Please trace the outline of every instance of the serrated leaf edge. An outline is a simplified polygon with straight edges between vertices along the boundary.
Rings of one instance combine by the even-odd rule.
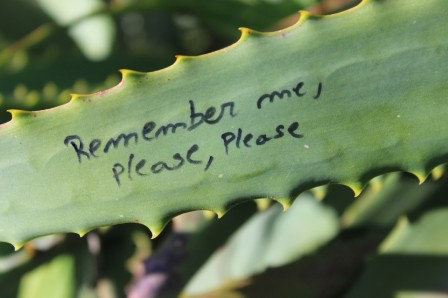
[[[287,28],[272,32],[261,32],[243,27],[239,28],[241,35],[237,42],[225,48],[206,54],[195,56],[176,55],[176,61],[171,65],[162,69],[150,72],[141,72],[125,69],[119,69],[122,77],[120,82],[113,87],[105,90],[90,94],[71,94],[71,100],[65,104],[52,108],[43,110],[31,111],[12,109],[8,110],[12,117],[10,121],[0,125],[0,130],[15,123],[32,118],[38,117],[40,113],[52,112],[62,108],[68,108],[72,105],[94,100],[106,94],[111,90],[118,88],[123,88],[132,81],[151,77],[159,74],[168,72],[182,64],[193,62],[199,59],[207,59],[231,50],[239,45],[249,38],[266,37],[281,37],[298,28],[310,19],[326,19],[335,18],[353,12],[370,3],[379,2],[382,0],[363,0],[357,6],[341,12],[330,15],[317,15],[304,10],[299,11],[299,19],[297,23]],[[430,176],[441,177],[444,173],[444,164],[440,165],[436,165],[433,169],[428,170],[422,169],[401,169],[402,172],[409,172],[415,176],[421,185]],[[359,181],[352,181],[340,182],[334,181],[333,183],[345,186],[351,189],[355,197],[359,196],[363,190],[370,182],[363,183]],[[158,236],[170,220],[167,220],[155,226],[150,226],[141,222],[137,222],[148,228],[152,234],[152,239]],[[324,186],[330,183],[319,183],[321,184],[308,189],[315,193],[316,198],[320,200],[324,198],[327,191]],[[279,198],[267,197],[282,205],[284,212],[291,206],[295,199],[285,198]],[[218,218],[223,217],[228,210],[235,205],[232,201],[227,205],[220,209],[210,210],[205,210],[217,215]],[[17,252],[24,244],[33,239],[28,239],[20,243],[11,243]],[[80,231],[72,231],[82,237],[94,228]],[[171,220],[175,215],[170,215]],[[184,213],[189,211],[183,211],[179,213]]]

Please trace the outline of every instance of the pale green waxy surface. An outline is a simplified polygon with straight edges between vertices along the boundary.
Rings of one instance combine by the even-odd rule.
[[[20,284],[19,298],[36,297],[44,297],[53,298],[65,297],[69,298],[74,297],[73,293],[74,291],[73,287],[75,278],[74,265],[74,258],[69,255],[61,255],[51,261],[24,275]]]
[[[234,281],[247,279],[256,274],[264,271],[269,268],[282,266],[313,252],[334,237],[338,232],[338,219],[335,211],[317,201],[308,193],[303,193],[291,207],[286,214],[282,214],[281,207],[277,205],[264,212],[257,213],[237,231],[231,237],[224,246],[217,250],[193,277],[184,290],[185,296],[193,296],[203,294],[213,290],[221,288]],[[312,221],[317,218],[321,219],[317,223]]]
[[[123,83],[105,92],[88,96],[77,96],[68,104],[52,110],[30,113],[14,112],[12,121],[0,127],[0,240],[18,245],[36,236],[58,232],[84,232],[94,227],[127,222],[138,222],[147,225],[156,235],[173,215],[190,210],[207,209],[223,214],[232,204],[249,198],[272,197],[288,205],[295,194],[311,187],[329,182],[346,184],[359,191],[364,183],[376,175],[393,170],[411,171],[421,178],[436,165],[448,161],[448,108],[447,101],[448,63],[448,8],[445,1],[390,0],[386,1],[367,1],[351,11],[328,17],[315,17],[303,14],[300,24],[283,31],[265,35],[244,30],[240,41],[235,45],[215,53],[198,58],[180,57],[174,65],[164,70],[146,74],[124,72]],[[204,112],[211,106],[218,108],[226,102],[234,102],[234,118],[227,107],[220,122],[213,125],[203,124],[190,131],[178,127],[177,133],[163,136],[147,141],[143,139],[142,130],[144,124],[153,121],[158,125],[180,122],[190,125],[190,100],[194,101],[196,111]],[[246,133],[274,135],[276,126],[283,124],[286,128],[297,120],[302,138],[295,138],[288,135],[259,146],[237,148],[232,145],[227,156],[221,135],[226,132],[236,133],[239,127]],[[126,149],[122,144],[106,153],[97,150],[99,157],[88,160],[83,157],[81,165],[72,147],[63,145],[68,135],[80,135],[87,151],[91,140],[98,139],[104,144],[121,133],[138,133],[137,145],[132,139]],[[200,147],[192,156],[199,164],[186,163],[180,170],[151,174],[151,165],[162,160],[172,165],[174,153],[179,153],[185,158],[186,152],[195,144]],[[134,155],[133,168],[144,158],[147,162],[141,171],[150,175],[142,177],[131,171],[132,180],[128,179],[126,170],[120,177],[121,187],[117,185],[111,168],[118,162],[126,168],[130,154]],[[257,109],[257,99],[264,94],[296,87],[299,82],[304,82],[302,97],[293,96],[272,102],[264,101],[261,109]],[[317,92],[319,81],[323,90],[317,100],[312,97]],[[203,171],[210,156],[215,157],[208,170]]]

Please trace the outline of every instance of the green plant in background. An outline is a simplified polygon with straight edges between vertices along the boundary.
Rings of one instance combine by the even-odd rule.
[[[12,111],[12,120],[0,126],[0,239],[25,248],[14,254],[6,243],[1,247],[0,282],[4,297],[122,297],[152,297],[256,297],[415,297],[445,294],[446,215],[444,165],[447,160],[446,88],[448,8],[442,0],[420,1],[366,1],[349,11],[325,17],[302,13],[298,24],[266,35],[244,28],[237,44],[201,57],[178,56],[173,66],[154,72],[122,71],[123,78],[117,86],[102,91],[118,82],[112,71],[117,68],[148,70],[170,65],[173,53],[198,54],[218,49],[236,39],[231,29],[241,24],[265,31],[298,9],[311,5],[313,1],[280,2],[250,1],[159,1],[121,2],[82,1],[73,7],[45,1],[5,3],[3,11],[33,12],[28,23],[8,18],[9,26],[0,32],[1,107],[34,110],[61,105],[72,88],[78,93],[100,92],[90,95],[73,95],[69,104],[39,112]],[[66,232],[88,233],[91,229],[114,224],[133,222],[145,224],[155,237],[173,216],[193,210],[211,210],[180,215],[157,240],[149,240],[147,230],[139,225],[123,225],[93,230],[80,239],[70,234],[49,236],[25,243],[38,236]],[[258,211],[250,202],[228,211],[233,205],[257,198]],[[290,210],[284,213],[267,198],[276,200]],[[411,171],[423,185],[407,173],[384,174],[393,171]],[[228,212],[221,220],[207,219],[216,212],[220,216]],[[367,183],[371,182],[356,200],[350,188],[358,195]],[[318,5],[324,9],[329,1]]]

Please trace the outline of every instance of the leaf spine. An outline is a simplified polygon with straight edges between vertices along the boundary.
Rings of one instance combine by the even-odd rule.
[[[80,238],[81,238],[85,236],[89,231],[90,230],[81,230],[74,232],[80,236]]]
[[[121,73],[122,77],[122,81],[130,80],[134,79],[138,79],[146,76],[147,74],[148,73],[131,70],[125,69],[120,69],[119,72]]]
[[[341,184],[344,185],[348,187],[353,191],[354,195],[355,198],[359,196],[364,188],[362,184],[358,182],[346,182]]]
[[[287,211],[291,206],[292,205],[292,201],[291,199],[279,198],[278,198],[273,199],[277,202],[282,205],[283,209],[283,211]]]
[[[10,243],[13,245],[14,249],[16,252],[20,250],[24,245],[24,243],[17,244],[13,243]]]
[[[203,214],[205,218],[205,219],[210,220],[214,218],[215,218],[216,213],[212,211],[208,210],[202,210]]]
[[[323,185],[315,187],[310,190],[311,192],[318,201],[322,201],[326,196],[328,192],[328,185]]]
[[[12,118],[16,120],[19,119],[32,116],[33,114],[32,112],[23,110],[14,109],[10,109],[6,111],[11,114]]]
[[[256,199],[255,202],[259,211],[264,211],[268,209],[270,207],[272,200],[268,199],[264,198],[266,199]]]
[[[88,97],[87,95],[79,94],[70,94],[71,97],[70,102],[72,101],[75,102],[80,101],[84,102],[87,98]]]
[[[410,173],[414,175],[418,180],[419,181],[419,185],[423,184],[426,180],[428,176],[424,171],[420,170],[416,170],[414,171],[410,171]]]
[[[380,176],[378,176],[371,179],[368,184],[369,184],[370,188],[375,192],[377,192],[381,190],[384,184],[384,175]]]
[[[152,235],[151,234],[151,239],[155,239],[156,237],[160,235],[160,234],[163,230],[164,226],[153,226],[151,227],[147,226],[149,229]]]
[[[441,179],[445,172],[445,165],[441,165],[436,167],[432,170],[431,175],[434,180],[438,180]]]
[[[219,219],[220,219],[225,215],[226,211],[224,210],[217,210],[213,211],[215,212],[218,218]]]

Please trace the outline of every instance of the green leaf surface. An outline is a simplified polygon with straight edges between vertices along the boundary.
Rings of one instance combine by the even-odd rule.
[[[156,236],[172,216],[189,210],[208,209],[222,215],[228,208],[247,199],[267,197],[275,199],[288,206],[298,193],[311,187],[331,182],[348,185],[358,193],[364,184],[376,175],[395,170],[406,170],[414,173],[422,180],[432,168],[448,160],[447,130],[448,28],[445,24],[448,8],[443,0],[378,0],[364,2],[353,10],[328,17],[316,17],[303,12],[300,22],[294,27],[271,34],[263,34],[245,29],[239,42],[231,47],[197,58],[179,57],[174,65],[161,71],[146,74],[123,70],[123,81],[112,89],[93,95],[75,95],[69,104],[53,109],[39,112],[12,111],[13,120],[0,127],[0,239],[19,246],[25,241],[39,235],[74,231],[82,234],[93,227],[128,222],[144,223]]]

